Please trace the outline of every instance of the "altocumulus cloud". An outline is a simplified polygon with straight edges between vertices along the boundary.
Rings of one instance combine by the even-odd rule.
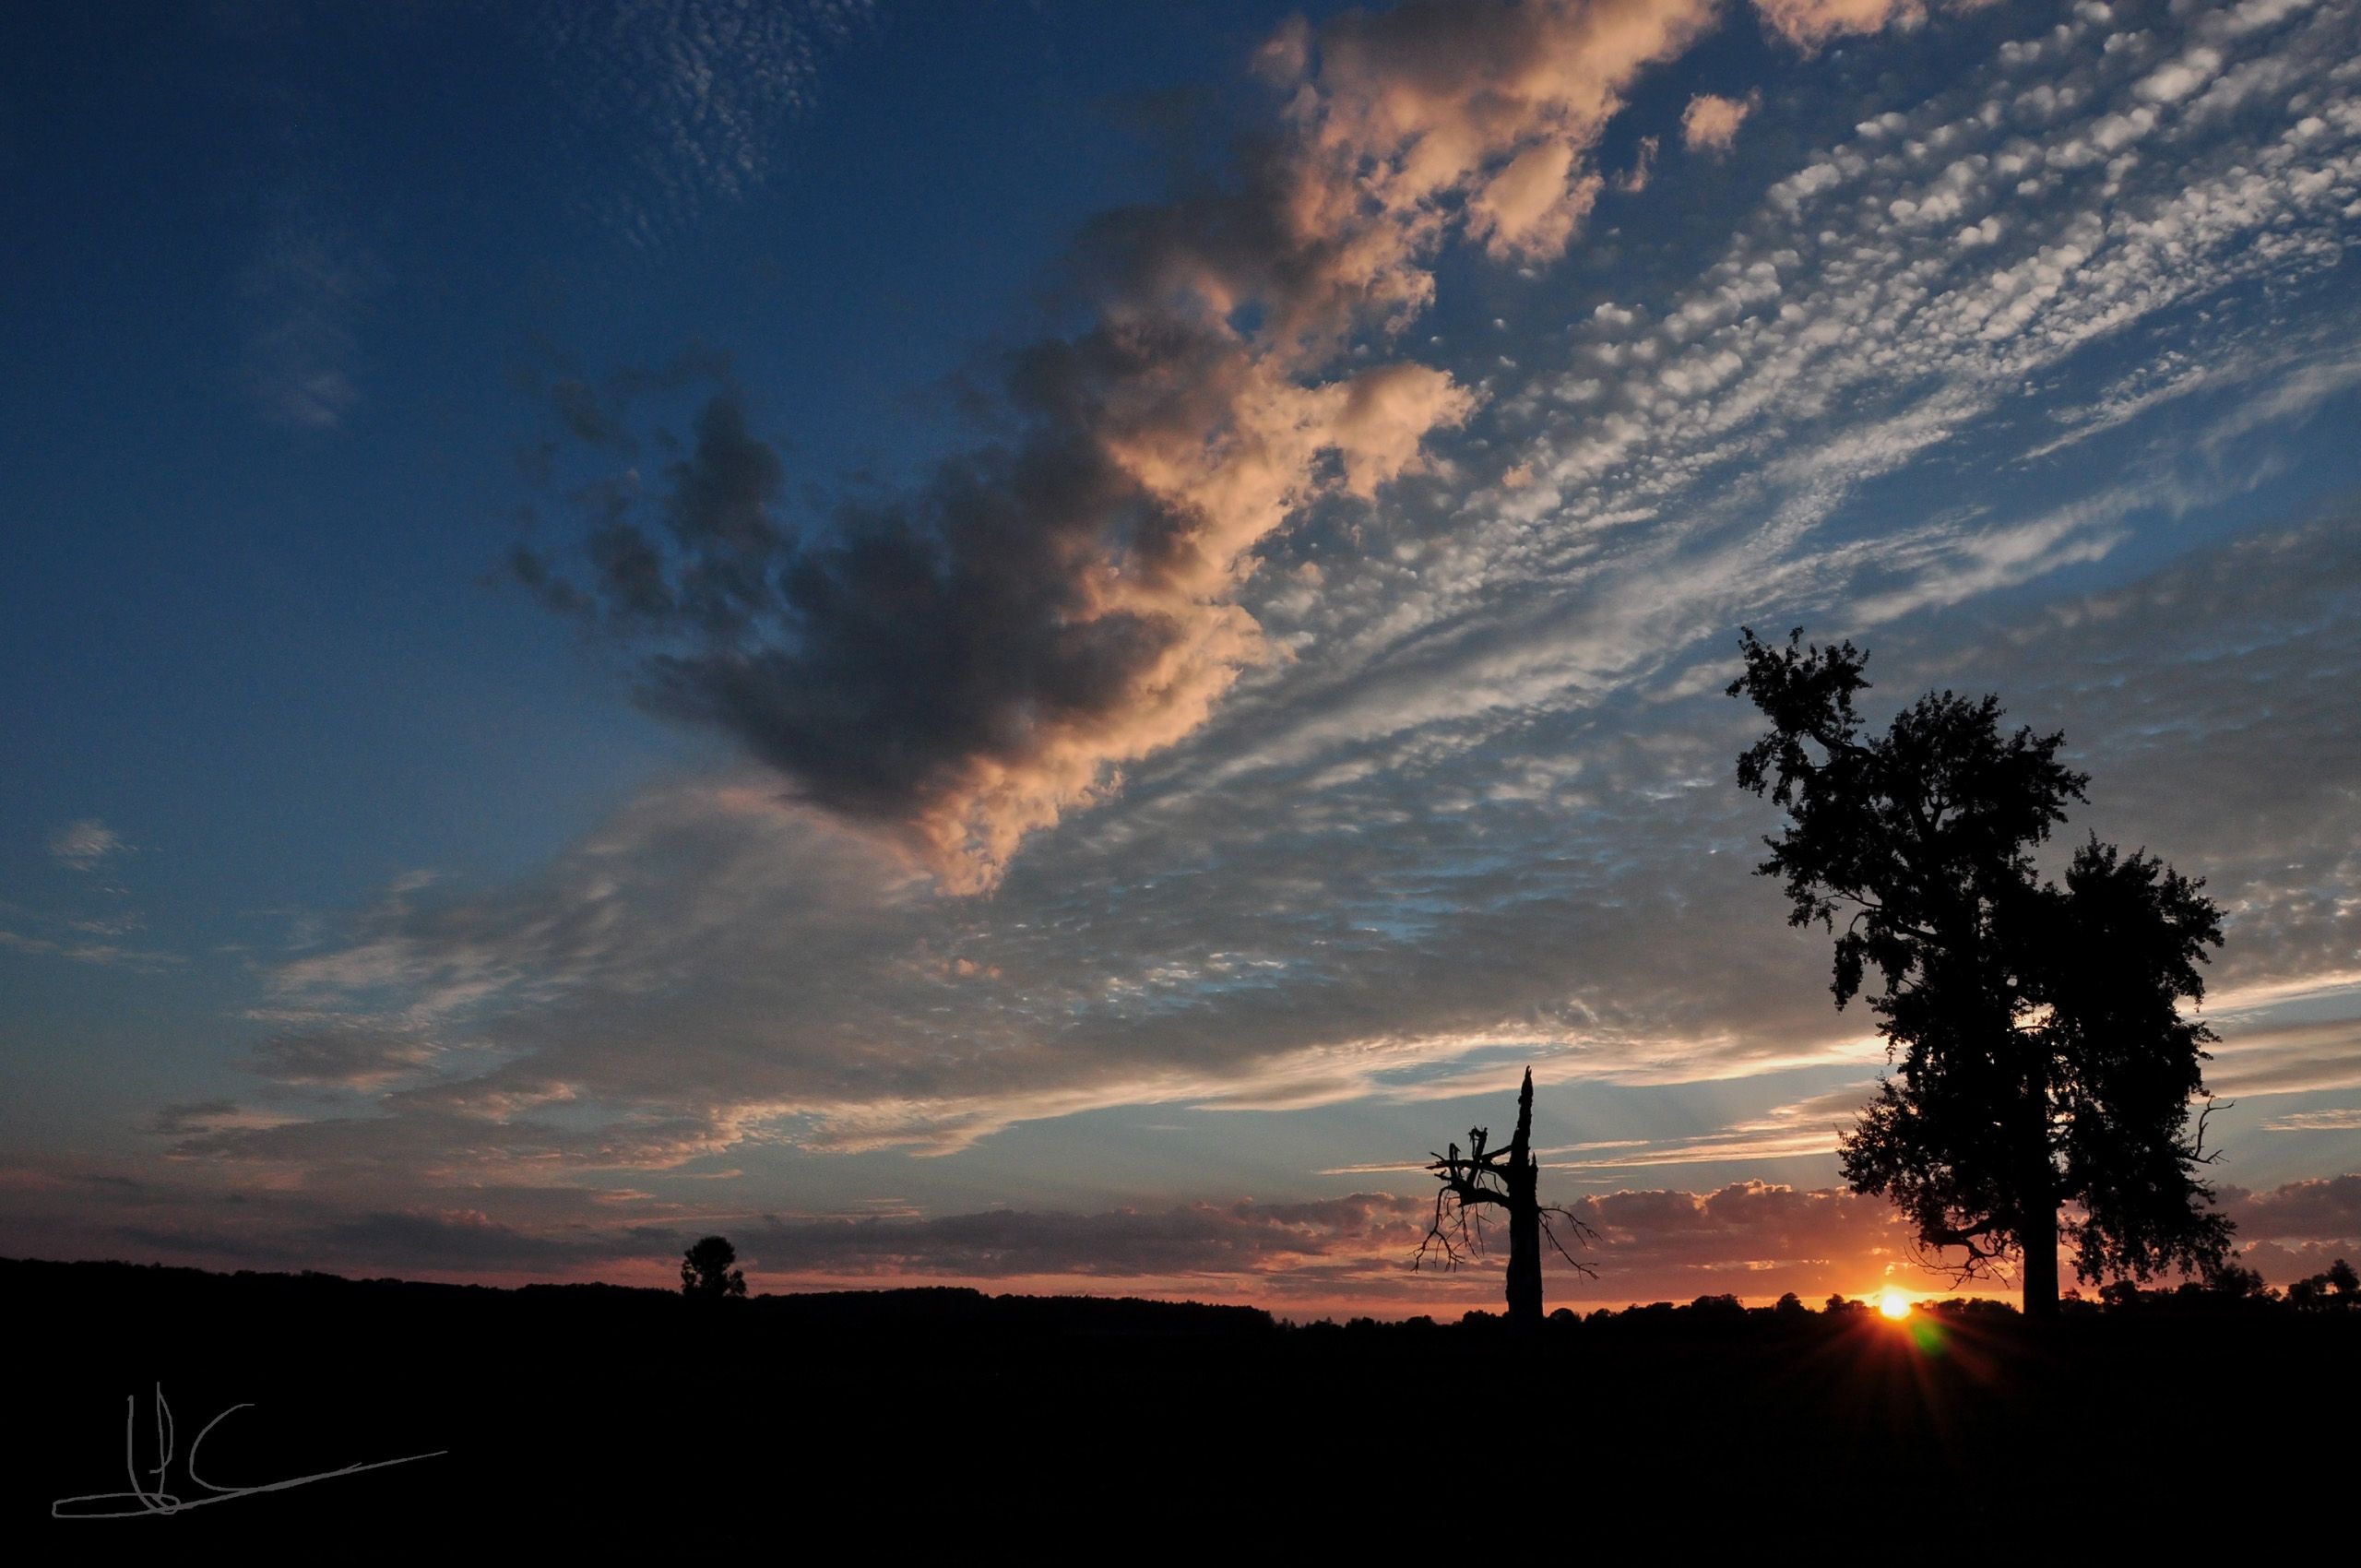
[[[694,224],[711,203],[742,200],[769,179],[785,127],[816,95],[820,62],[868,20],[872,0],[568,0],[540,5],[529,14],[529,28],[577,122],[570,129],[580,160],[581,202],[636,247],[656,248]]]

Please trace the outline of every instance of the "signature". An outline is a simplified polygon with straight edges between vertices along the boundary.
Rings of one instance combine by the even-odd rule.
[[[250,1486],[224,1487],[203,1479],[196,1464],[203,1440],[230,1415],[253,1406],[251,1401],[231,1406],[212,1419],[189,1444],[184,1463],[189,1483],[204,1490],[206,1495],[185,1496],[166,1489],[166,1473],[173,1455],[174,1427],[171,1409],[158,1384],[155,1396],[156,1465],[143,1470],[136,1455],[136,1395],[125,1397],[125,1461],[131,1490],[61,1498],[52,1503],[53,1518],[110,1518],[172,1515],[239,1497],[279,1491],[443,1455],[447,1450],[350,1465],[344,1467]]]

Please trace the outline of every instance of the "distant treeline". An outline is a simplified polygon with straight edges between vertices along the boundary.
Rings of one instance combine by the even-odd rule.
[[[0,1261],[15,1345],[9,1396],[25,1449],[0,1476],[0,1518],[42,1521],[55,1501],[148,1485],[185,1498],[323,1473],[342,1478],[197,1509],[172,1523],[242,1556],[297,1559],[364,1529],[372,1557],[495,1542],[550,1557],[552,1540],[658,1556],[773,1553],[813,1516],[866,1521],[889,1557],[975,1556],[979,1543],[1076,1540],[1096,1559],[1216,1532],[1200,1556],[1230,1555],[1251,1530],[1225,1498],[1292,1517],[1323,1546],[1345,1515],[1423,1526],[1424,1515],[1366,1503],[1466,1485],[1475,1455],[1491,1496],[1560,1497],[1573,1477],[1585,1507],[1670,1518],[1680,1509],[1859,1499],[1935,1518],[1964,1498],[2052,1498],[2081,1525],[2093,1502],[2147,1497],[2200,1456],[2217,1493],[2257,1496],[2342,1443],[2361,1368],[2361,1312],[2250,1296],[2119,1296],[2043,1325],[1989,1300],[1933,1302],[1895,1321],[1860,1304],[1746,1306],[1729,1295],[1549,1320],[1529,1334],[1488,1313],[1449,1322],[1287,1324],[1251,1307],[935,1289],[722,1298],[602,1285],[465,1286],[309,1274]],[[1694,1490],[1706,1455],[1718,1455],[1711,1497]],[[344,1467],[397,1459],[400,1466],[345,1477]]]
[[[727,1301],[695,1300],[674,1290],[592,1283],[492,1287],[378,1277],[354,1279],[317,1271],[217,1273],[190,1267],[121,1263],[0,1260],[0,1299],[25,1300],[30,1293],[53,1294],[98,1306],[134,1300],[175,1316],[255,1313],[288,1316],[400,1313],[416,1320],[485,1315],[556,1324],[578,1321],[654,1326],[727,1319],[791,1329],[834,1332],[904,1330],[1070,1335],[1232,1336],[1273,1331],[1272,1315],[1257,1308],[1130,1298],[991,1295],[968,1288],[937,1287],[766,1295]]]
[[[2060,1315],[2069,1319],[2128,1315],[2261,1316],[2351,1311],[2361,1319],[2361,1292],[2336,1289],[2331,1273],[2297,1282],[2284,1292],[2254,1280],[2252,1289],[2194,1281],[2175,1287],[2143,1288],[2128,1283],[2106,1288],[2091,1298],[2070,1289],[2060,1299]],[[1790,1292],[1770,1306],[1748,1306],[1735,1294],[1705,1295],[1684,1304],[1665,1301],[1580,1314],[1563,1306],[1548,1314],[1545,1329],[1555,1334],[1598,1328],[1799,1324],[1879,1315],[1876,1301],[1833,1295],[1816,1309]],[[2016,1319],[2022,1315],[2014,1304],[1990,1297],[1955,1297],[1915,1301],[1912,1312],[1943,1318]],[[1394,1323],[1358,1316],[1340,1325],[1329,1320],[1280,1326],[1316,1330],[1431,1329],[1448,1326],[1427,1315]],[[1463,1313],[1455,1326],[1482,1330],[1506,1327],[1505,1315],[1478,1310]]]
[[[1124,1297],[991,1295],[963,1286],[755,1295],[741,1300],[698,1300],[673,1290],[591,1283],[491,1287],[379,1277],[356,1279],[316,1271],[216,1273],[191,1267],[106,1262],[0,1261],[0,1288],[10,1301],[74,1301],[91,1312],[115,1307],[177,1319],[397,1317],[413,1324],[460,1319],[557,1326],[669,1327],[723,1320],[810,1333],[977,1334],[990,1336],[1203,1337],[1300,1333],[1424,1333],[1454,1327],[1481,1332],[1506,1328],[1504,1315],[1477,1310],[1447,1324],[1426,1314],[1398,1321],[1359,1317],[1295,1323],[1257,1308]],[[2213,1281],[2151,1289],[2122,1283],[2088,1299],[2070,1290],[2061,1305],[2067,1317],[2172,1313],[2241,1316],[2351,1312],[2361,1317],[2361,1295],[2350,1269],[2341,1265],[2281,1292],[2248,1271],[2231,1270]],[[1562,1306],[1548,1315],[1547,1332],[1682,1330],[1814,1324],[1876,1313],[1874,1302],[1833,1294],[1816,1310],[1790,1292],[1770,1306],[1747,1306],[1734,1294],[1703,1295],[1685,1304],[1660,1301],[1581,1314]],[[2019,1315],[2011,1303],[1981,1296],[1916,1302],[1913,1312],[1945,1318],[2010,1319]]]

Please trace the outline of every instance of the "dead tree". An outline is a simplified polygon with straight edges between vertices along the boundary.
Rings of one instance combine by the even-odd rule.
[[[1454,1269],[1483,1248],[1484,1211],[1488,1206],[1505,1209],[1511,1236],[1506,1289],[1509,1323],[1518,1329],[1536,1329],[1543,1319],[1542,1241],[1545,1237],[1565,1261],[1584,1277],[1596,1277],[1595,1270],[1572,1255],[1558,1232],[1563,1226],[1580,1244],[1596,1241],[1596,1233],[1575,1215],[1561,1206],[1541,1205],[1537,1194],[1539,1166],[1531,1146],[1533,1085],[1529,1066],[1524,1075],[1515,1133],[1506,1148],[1488,1149],[1488,1128],[1470,1129],[1470,1149],[1464,1155],[1455,1142],[1426,1166],[1439,1180],[1433,1219],[1413,1263],[1417,1269],[1439,1253],[1445,1269]]]

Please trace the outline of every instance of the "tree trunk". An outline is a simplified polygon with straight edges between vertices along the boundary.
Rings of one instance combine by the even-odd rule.
[[[1505,1170],[1505,1183],[1509,1199],[1510,1251],[1506,1283],[1509,1323],[1513,1329],[1529,1332],[1537,1330],[1543,1321],[1543,1292],[1540,1212],[1537,1194],[1539,1168],[1529,1146],[1533,1088],[1529,1067],[1520,1095],[1518,1122]]]
[[[1507,1275],[1508,1314],[1512,1326],[1525,1330],[1537,1328],[1543,1321],[1544,1296],[1540,1253],[1540,1219],[1530,1166],[1521,1184],[1512,1175],[1511,1246]]]
[[[2058,1258],[2058,1174],[2054,1165],[2049,1130],[2048,1063],[2044,1052],[2027,1063],[2028,1080],[2024,1091],[2022,1156],[2023,1162],[2020,1228],[2023,1276],[2023,1315],[2031,1322],[2051,1322],[2058,1316],[2059,1278]]]
[[[2038,1176],[2028,1181],[2021,1241],[2023,1255],[2023,1314],[2030,1321],[2056,1320],[2059,1308],[2059,1277],[2057,1240],[2057,1205],[2053,1173],[2046,1156],[2040,1164]]]

